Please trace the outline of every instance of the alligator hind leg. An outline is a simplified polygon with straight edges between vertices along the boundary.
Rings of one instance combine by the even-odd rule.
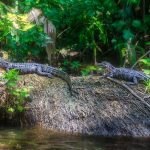
[[[40,68],[37,69],[37,74],[43,76],[45,76],[51,78],[53,77],[53,75],[49,73],[44,72],[43,73],[41,68]]]
[[[138,81],[136,77],[133,77],[133,82],[125,82],[129,85],[134,85],[138,84]]]
[[[126,82],[127,85],[135,85],[135,83],[133,82]]]

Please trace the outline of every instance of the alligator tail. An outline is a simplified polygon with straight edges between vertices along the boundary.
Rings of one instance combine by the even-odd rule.
[[[71,80],[68,74],[67,73],[56,68],[53,68],[52,75],[53,75],[60,78],[65,81],[68,85],[69,86],[69,90],[72,91],[72,87]]]

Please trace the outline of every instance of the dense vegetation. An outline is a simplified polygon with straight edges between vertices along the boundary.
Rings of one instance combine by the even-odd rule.
[[[108,60],[118,65],[131,66],[143,55],[150,49],[150,36],[149,38],[150,31],[150,0],[75,0],[13,0],[2,0],[0,4],[0,39],[1,51],[7,51],[9,58],[15,61],[28,61],[47,62],[47,55],[45,51],[46,44],[50,42],[50,38],[45,33],[42,26],[32,22],[32,23],[25,21],[28,12],[34,7],[42,10],[44,16],[49,20],[53,22],[57,29],[56,48],[53,52],[52,63],[71,73],[76,73],[86,75],[92,70],[97,69],[93,66],[87,66],[87,64],[93,64],[102,60]],[[150,67],[150,59],[144,56],[145,59],[140,61]]]

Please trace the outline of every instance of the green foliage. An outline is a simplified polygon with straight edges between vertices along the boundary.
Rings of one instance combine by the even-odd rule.
[[[72,62],[71,63],[71,68],[76,70],[77,69],[82,65],[78,62],[80,61],[74,61]]]
[[[149,79],[146,83],[146,91],[150,92],[150,81]]]
[[[132,26],[136,28],[139,28],[140,30],[141,25],[142,25],[140,20],[133,20],[132,22]]]
[[[5,8],[10,9],[8,7],[1,2],[0,3],[0,18],[1,16],[0,21],[0,32],[1,30],[0,35],[0,41],[4,40],[5,36],[10,33],[10,29],[12,25],[11,20],[10,22],[6,16]]]
[[[143,69],[144,73],[148,75],[150,75],[150,70],[146,69]]]
[[[102,69],[95,67],[97,66],[91,65],[84,67],[86,66],[82,65],[79,61],[73,61],[71,62],[66,59],[63,61],[62,68],[65,72],[66,71],[70,72],[84,76],[86,76],[90,74],[93,74],[93,72],[97,73],[96,72],[101,70]]]
[[[140,64],[144,65],[144,66],[143,69],[144,67],[143,72],[150,77],[150,68],[149,70],[150,66],[150,58],[144,58],[139,60]],[[150,92],[150,78],[147,82],[146,80],[146,91]]]
[[[86,76],[93,72],[94,71],[96,71],[100,69],[101,68],[97,68],[96,66],[87,66],[87,67],[81,70],[81,72],[82,76]]]
[[[149,67],[150,67],[150,58],[146,58],[144,59],[140,59],[140,62]]]
[[[120,64],[118,65],[125,65],[132,66],[136,62],[138,58],[142,55],[148,50],[149,42],[144,43],[150,39],[144,38],[149,36],[150,30],[150,18],[149,9],[150,1],[145,1],[145,5],[141,0],[94,0],[19,0],[18,3],[18,11],[14,13],[9,14],[7,10],[15,10],[15,1],[3,1],[6,5],[0,2],[0,13],[1,17],[0,24],[0,36],[2,48],[8,51],[11,57],[15,60],[27,60],[33,57],[37,60],[42,60],[46,58],[44,53],[45,49],[46,41],[50,41],[47,35],[45,35],[41,26],[37,26],[34,24],[29,24],[23,21],[26,13],[30,11],[33,7],[41,9],[46,17],[53,22],[57,29],[58,36],[57,41],[57,52],[63,48],[74,50],[80,52],[80,58],[81,62],[86,63],[92,63],[107,57],[108,58],[112,58]],[[17,22],[21,29],[14,29],[12,18],[16,18]],[[64,65],[67,70],[74,70],[74,63],[72,69],[70,64]],[[16,17],[9,17],[13,15]],[[128,42],[131,40],[130,45]],[[66,67],[70,67],[67,69]]]
[[[134,34],[128,29],[124,29],[126,30],[123,30],[123,37],[125,41],[126,39],[126,41],[130,39],[133,39],[134,38]]]
[[[81,65],[82,64],[78,61],[71,61],[73,62],[66,60],[68,59],[65,59],[62,64],[62,69],[65,71],[76,73],[78,73],[80,69]]]
[[[6,103],[5,107],[7,111],[8,112],[12,113],[17,112],[23,112],[25,110],[24,105],[27,100],[27,99],[29,96],[29,92],[31,87],[19,87],[17,83],[20,79],[19,74],[18,76],[18,71],[14,69],[11,70],[5,73],[3,77],[7,81],[6,86],[6,90],[8,94],[8,100],[10,100]]]
[[[27,14],[18,14],[19,13],[11,10],[16,9],[12,7],[14,6],[9,7],[6,5],[0,3],[0,15],[1,13],[0,28],[1,32],[0,33],[0,38],[2,45],[6,45],[3,48],[4,51],[5,49],[8,53],[10,58],[19,61],[23,61],[29,59],[33,57],[35,58],[40,56],[43,52],[48,41],[49,42],[50,42],[50,38],[44,32],[42,27],[41,26],[37,26],[26,21],[27,17],[28,17]]]
[[[150,75],[150,68],[149,70],[150,64],[150,58],[144,58],[139,60],[140,64],[144,65],[143,68],[144,73],[148,75]]]
[[[43,34],[45,33],[40,32],[40,27],[35,27],[25,32],[23,31],[16,31],[16,35],[14,34],[8,34],[6,37],[9,44],[6,45],[5,50],[7,50],[9,53],[11,58],[15,58],[15,60],[20,61],[22,61],[30,58],[30,56],[33,57],[37,57],[41,54],[43,53],[45,45],[46,45],[45,40],[46,42],[47,35]]]

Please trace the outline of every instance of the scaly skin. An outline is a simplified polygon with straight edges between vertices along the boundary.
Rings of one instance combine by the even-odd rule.
[[[109,77],[118,79],[122,80],[127,81],[132,84],[137,84],[141,81],[145,81],[150,80],[150,77],[146,75],[142,72],[131,69],[125,68],[116,68],[108,62],[104,61],[106,62],[99,63],[96,65],[107,69],[108,73],[104,76],[107,77]]]
[[[15,69],[19,71],[20,74],[34,74],[34,73],[39,75],[51,78],[51,77],[55,76],[60,78],[67,82],[67,83],[71,92],[72,89],[71,80],[67,73],[64,72],[58,69],[57,68],[42,64],[34,63],[13,63],[6,61],[1,58],[0,59],[0,67],[6,70],[7,71],[11,69]]]

